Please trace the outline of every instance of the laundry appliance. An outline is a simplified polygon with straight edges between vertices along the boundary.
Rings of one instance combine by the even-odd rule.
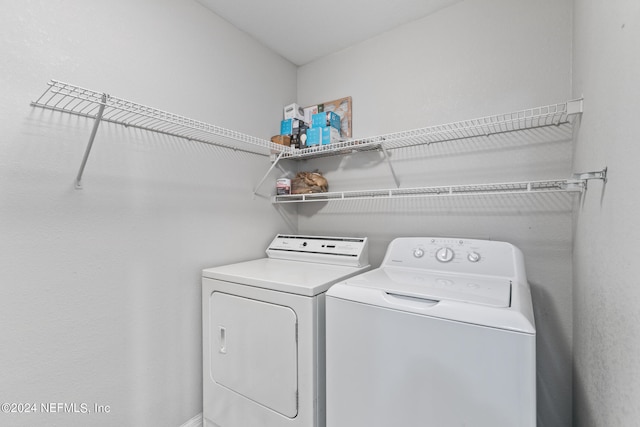
[[[336,284],[326,294],[327,331],[327,427],[462,427],[536,427],[536,334],[530,288],[526,278],[523,256],[519,249],[509,243],[493,241],[443,238],[398,238],[391,242],[380,267]]]
[[[203,422],[206,427],[325,427],[325,293],[332,284],[368,270],[368,243],[366,238],[287,235],[278,234],[270,244],[263,258],[203,270],[202,289],[203,336]]]

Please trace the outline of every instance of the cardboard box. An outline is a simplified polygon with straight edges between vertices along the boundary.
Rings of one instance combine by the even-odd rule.
[[[286,119],[281,121],[281,125],[280,134],[283,135],[291,135],[292,133],[293,123],[293,119]]]
[[[303,121],[294,119],[292,133],[292,135],[296,135],[301,133],[307,130],[310,127]]]
[[[312,116],[320,112],[318,107],[319,106],[315,105],[313,106],[307,107],[303,109],[304,113],[304,121],[310,125],[311,125],[312,121]]]
[[[340,134],[339,130],[333,127],[328,127],[312,127],[308,129],[306,134],[307,138],[307,147],[322,145],[326,145],[340,140]]]
[[[304,109],[296,103],[291,104],[284,107],[284,119],[296,119],[304,121],[305,120]]]
[[[307,129],[306,135],[307,137],[306,146],[308,147],[317,146],[321,144],[322,142],[322,129],[324,128],[314,127]]]
[[[299,133],[300,129],[304,129],[308,128],[307,124],[304,121],[296,119],[286,119],[281,121],[281,130],[280,135],[293,135]]]
[[[271,138],[271,142],[282,145],[289,146],[290,146],[291,141],[291,137],[287,135],[277,135],[272,137]]]
[[[353,136],[352,127],[352,99],[349,95],[349,97],[342,98],[335,100],[322,103],[304,108],[305,114],[305,122],[310,123],[312,115],[321,112],[332,111],[338,114],[341,118],[341,136],[345,138],[350,138]]]
[[[301,120],[295,119],[286,119],[280,122],[280,135],[292,135],[296,134],[301,127],[307,127],[307,124]]]
[[[306,148],[306,133],[309,128],[307,124],[303,121],[296,120],[298,126],[294,126],[292,136],[291,145],[295,148],[299,149]]]
[[[312,120],[311,127],[332,127],[340,131],[341,127],[341,119],[339,115],[333,112],[329,111],[315,114],[312,116]]]
[[[278,195],[282,195],[291,194],[291,179],[287,178],[280,178],[276,180],[276,194]]]
[[[303,149],[308,147],[307,142],[308,139],[307,134],[309,128],[305,128],[303,133],[302,130],[299,135],[297,137],[297,147],[295,148]]]
[[[340,140],[340,132],[339,128],[331,127],[324,127],[322,131],[322,145],[325,145],[336,142]]]

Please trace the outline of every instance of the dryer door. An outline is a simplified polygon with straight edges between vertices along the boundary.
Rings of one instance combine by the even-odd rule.
[[[255,402],[290,418],[297,416],[297,318],[295,312],[288,307],[214,291],[210,298],[210,336],[211,350],[210,373],[213,380],[219,384]]]

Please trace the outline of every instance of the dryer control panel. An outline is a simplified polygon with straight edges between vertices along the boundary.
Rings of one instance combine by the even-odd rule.
[[[278,234],[271,243],[266,251],[269,258],[293,260],[351,266],[359,267],[368,265],[368,245],[367,238],[351,237],[335,237],[300,235],[290,235]]]
[[[496,241],[437,237],[428,237],[424,238],[398,238],[392,241],[388,248],[382,266],[395,266],[461,274],[486,275],[513,278],[518,276],[524,277],[524,265],[520,250],[509,243]]]

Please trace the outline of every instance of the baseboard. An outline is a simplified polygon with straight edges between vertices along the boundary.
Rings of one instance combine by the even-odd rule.
[[[202,427],[203,425],[203,417],[202,413],[200,413],[195,416],[180,426],[181,427]]]

